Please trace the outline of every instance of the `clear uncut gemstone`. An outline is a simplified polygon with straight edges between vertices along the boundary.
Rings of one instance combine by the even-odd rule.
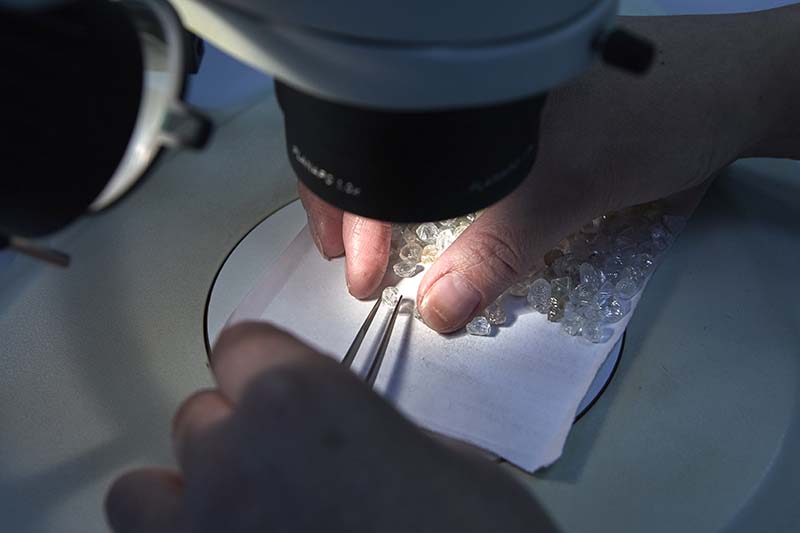
[[[650,229],[650,235],[652,240],[668,240],[670,236],[669,233],[663,225],[659,224],[654,224]]]
[[[537,278],[530,286],[527,291],[527,302],[531,307],[540,313],[545,314],[549,308],[551,292],[551,286],[549,282],[542,278]]]
[[[614,295],[615,287],[614,283],[607,281],[602,284],[598,290],[597,295],[597,301],[601,306],[606,304]]]
[[[607,281],[615,285],[619,281],[621,277],[620,270],[603,270]]]
[[[653,269],[655,264],[654,259],[649,253],[640,253],[633,259],[632,265],[638,269],[644,274],[649,274]]]
[[[598,289],[595,285],[588,283],[580,283],[570,294],[570,301],[577,305],[581,305],[593,303],[597,301],[597,293]]]
[[[562,301],[564,301],[568,299],[572,284],[571,285],[571,280],[568,276],[564,276],[552,280],[551,285],[551,296],[552,296]]]
[[[436,239],[439,233],[439,228],[433,223],[428,222],[419,225],[416,229],[416,235],[419,239],[425,243],[433,243]]]
[[[590,250],[592,253],[602,257],[607,253],[610,247],[610,243],[608,235],[600,233],[594,237],[591,243]]]
[[[403,241],[403,226],[397,224],[393,224],[392,227],[391,240],[393,243],[397,243]]]
[[[633,298],[638,291],[639,287],[637,282],[627,277],[622,277],[617,283],[615,287],[615,295],[619,298],[627,300]]]
[[[509,294],[513,296],[519,297],[523,297],[527,296],[530,285],[529,280],[523,279],[513,284],[508,290]]]
[[[621,272],[621,278],[626,278],[630,279],[638,284],[641,282],[643,277],[641,272],[638,268],[631,266],[626,266]]]
[[[469,226],[469,223],[458,223],[453,229],[454,238],[456,238],[462,234]]]
[[[609,275],[609,272],[620,272],[625,265],[621,255],[622,254],[612,253],[606,257],[603,269],[607,276]]]
[[[571,253],[575,255],[577,260],[588,257],[591,253],[591,247],[586,235],[576,234],[570,240],[569,248]]]
[[[626,300],[621,300],[615,297],[614,297],[605,305],[600,308],[603,316],[603,322],[610,324],[618,322],[630,311],[631,307],[630,301]]]
[[[401,296],[399,291],[395,286],[391,286],[385,288],[382,293],[382,303],[388,306],[393,307],[397,304]]]
[[[579,306],[577,310],[580,315],[590,322],[598,322],[604,319],[603,314],[601,306],[595,303],[590,304]]]
[[[571,284],[573,288],[580,284],[580,280],[579,265],[575,264],[572,264],[567,267],[567,276],[571,279]]]
[[[637,253],[645,253],[649,254],[654,257],[658,255],[659,252],[650,240],[646,240],[648,241],[640,243],[637,247]]]
[[[471,335],[482,336],[489,336],[491,333],[491,325],[486,317],[482,316],[476,316],[466,325],[466,329],[467,333]]]
[[[565,308],[563,317],[561,323],[562,330],[567,334],[571,336],[575,336],[579,334],[586,320],[577,311],[573,305],[568,304]]]
[[[455,235],[451,229],[444,229],[438,233],[435,239],[435,244],[441,253],[446,250],[452,243],[455,239]]]
[[[603,327],[596,323],[586,323],[582,329],[582,336],[589,341],[596,344],[607,342],[611,338],[613,331],[609,328]]]
[[[594,251],[595,252],[591,252],[587,260],[587,261],[603,278],[603,270],[605,259],[605,257],[602,253]]]
[[[551,267],[553,271],[557,277],[564,277],[569,274],[572,261],[574,261],[574,256],[568,253],[558,258],[552,263]]]
[[[417,235],[411,227],[407,226],[402,229],[401,235],[403,240],[407,243],[415,243],[417,240]]]
[[[588,263],[582,263],[579,267],[580,284],[591,284],[597,286],[601,285],[602,281],[600,272],[596,270],[593,266]]]
[[[615,240],[615,247],[619,250],[623,250],[631,248],[636,246],[635,242],[630,236],[626,235],[619,235]]]
[[[422,248],[419,261],[424,264],[428,264],[433,263],[439,254],[439,250],[435,244],[428,244]]]
[[[650,230],[652,243],[657,250],[662,251],[669,247],[671,240],[671,236],[661,224],[654,224]]]
[[[561,320],[563,316],[564,312],[564,302],[556,297],[552,296],[549,299],[549,304],[547,312],[547,317],[548,321],[553,322],[557,322]]]
[[[419,259],[423,249],[423,247],[416,243],[409,243],[402,247],[399,251],[399,256],[401,260],[406,261],[412,261],[417,262]]]
[[[417,272],[417,265],[416,261],[402,261],[393,265],[393,270],[396,275],[400,277],[405,278],[413,277]]]
[[[622,262],[626,267],[632,265],[633,261],[634,261],[637,254],[635,247],[632,247],[627,249],[620,252],[619,255]]]
[[[507,319],[507,315],[505,311],[498,301],[488,305],[483,314],[487,318],[490,323],[496,325],[501,325],[505,323]]]

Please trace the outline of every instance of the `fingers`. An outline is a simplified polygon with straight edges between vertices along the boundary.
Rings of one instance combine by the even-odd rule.
[[[347,213],[325,202],[315,195],[302,183],[298,181],[298,189],[301,201],[307,213],[309,230],[316,245],[323,256],[327,258],[336,257],[346,253],[346,281],[351,294],[358,298],[366,298],[376,290],[382,279],[388,263],[391,232],[391,224]]]
[[[431,328],[441,332],[449,332],[461,328],[475,315],[493,301],[507,288],[527,271],[531,261],[527,234],[519,228],[519,218],[515,224],[509,218],[510,214],[499,209],[489,209],[466,230],[431,267],[421,282],[418,293],[418,303],[422,317]]]
[[[245,322],[224,330],[211,354],[211,362],[220,390],[227,400],[233,404],[238,404],[251,384],[269,371],[288,366],[307,366],[330,365],[334,371],[339,368],[334,361],[318,353],[313,349],[286,332],[266,323],[252,322]]]
[[[189,472],[192,465],[198,461],[209,461],[207,455],[213,452],[213,447],[211,430],[230,417],[232,408],[224,396],[217,391],[203,390],[195,393],[184,401],[174,416],[172,430],[173,446],[177,460],[184,472]]]
[[[417,301],[422,317],[431,328],[441,332],[451,332],[459,329],[500,295],[512,284],[536,266],[545,252],[552,248],[581,215],[578,209],[561,209],[558,194],[552,191],[545,193],[540,190],[542,181],[529,177],[517,191],[486,210],[433,264],[422,280],[418,290]]]
[[[323,201],[306,187],[303,183],[298,181],[298,190],[301,201],[306,211],[308,220],[308,226],[315,244],[322,255],[326,258],[338,257],[344,253],[344,246],[342,238],[342,223],[343,211]]]
[[[344,212],[342,230],[346,259],[346,279],[348,288],[351,294],[357,298],[367,298],[378,288],[385,273],[388,262],[391,237],[391,224],[362,217]]]
[[[106,498],[105,506],[107,517],[113,531],[120,533],[165,533],[177,530],[178,516],[183,489],[183,483],[179,475],[172,471],[160,469],[143,469],[130,472],[117,479],[113,484]]]
[[[457,331],[505,291],[508,287],[541,263],[544,253],[555,246],[561,238],[592,218],[593,206],[591,197],[576,198],[568,180],[544,179],[548,171],[534,172],[515,192],[486,210],[433,264],[422,280],[418,290],[417,303],[424,321],[432,328],[441,332]]]

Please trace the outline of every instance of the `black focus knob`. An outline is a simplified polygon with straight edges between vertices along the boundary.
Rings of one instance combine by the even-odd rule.
[[[615,29],[600,36],[595,42],[595,46],[600,52],[604,62],[627,71],[638,74],[644,74],[652,64],[655,54],[655,47],[650,41],[623,29]]]

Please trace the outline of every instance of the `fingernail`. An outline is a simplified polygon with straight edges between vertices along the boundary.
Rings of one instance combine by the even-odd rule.
[[[462,326],[475,311],[481,300],[481,295],[470,283],[459,274],[455,273],[450,273],[437,280],[422,299],[420,312],[426,324],[438,331],[445,332],[452,331]]]

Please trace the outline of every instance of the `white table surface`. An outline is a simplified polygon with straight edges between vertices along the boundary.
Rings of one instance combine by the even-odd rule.
[[[70,270],[59,270],[18,258],[0,270],[0,530],[18,532],[81,532],[106,530],[101,504],[108,484],[120,471],[133,466],[172,463],[169,434],[172,412],[195,389],[210,385],[203,334],[204,307],[214,275],[235,243],[262,218],[295,198],[295,184],[285,156],[281,117],[270,94],[255,104],[217,113],[221,122],[208,152],[168,154],[148,181],[123,203],[101,216],[84,219],[52,240],[75,258]],[[789,531],[800,519],[800,163],[752,159],[735,164],[717,182],[653,279],[629,329],[625,351],[616,376],[599,402],[573,427],[563,457],[549,470],[532,478],[512,470],[568,531],[709,531],[727,527],[733,531]]]
[[[70,270],[60,270],[17,259],[0,276],[0,518],[4,531],[102,531],[101,503],[107,484],[124,467],[172,463],[168,432],[173,411],[191,391],[211,384],[203,339],[204,307],[215,272],[238,240],[265,215],[295,198],[295,184],[285,157],[280,117],[275,102],[270,97],[222,124],[208,153],[175,153],[162,161],[157,171],[127,201],[102,216],[85,219],[53,240],[75,257]],[[739,513],[775,524],[800,519],[798,479],[800,385],[800,282],[797,275],[800,264],[800,164],[786,161],[751,160],[738,163],[718,180],[650,284],[629,329],[625,353],[611,386],[571,433],[562,460],[535,479],[518,473],[559,522],[571,531],[660,530],[707,531],[723,526]]]

